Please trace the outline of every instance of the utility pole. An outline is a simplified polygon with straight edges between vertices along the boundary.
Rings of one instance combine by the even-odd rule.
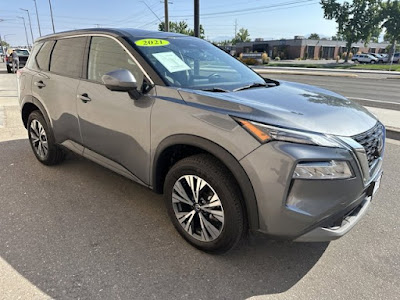
[[[195,37],[200,37],[200,15],[199,0],[194,0],[194,33]]]
[[[2,52],[2,60],[4,63],[5,56],[5,52],[3,46],[3,45],[1,37],[1,33],[0,36],[0,48]],[[2,21],[4,20],[0,20],[0,22]]]
[[[35,4],[35,8],[36,12],[37,20],[39,32],[39,36],[41,37],[41,30],[40,25],[38,12],[37,7],[36,0],[33,0]]]
[[[393,65],[394,55],[396,51],[395,52],[396,48],[396,44],[394,41],[392,48],[391,54],[389,53],[390,64],[389,71],[391,71]]]
[[[27,31],[24,17],[16,17],[21,19],[23,20],[24,28],[25,28],[26,40],[28,49],[30,48],[29,44]]]
[[[1,33],[0,36],[0,46],[2,56],[1,54],[1,56],[4,63],[4,57],[6,57],[6,54],[3,47],[3,41],[1,39]]]
[[[53,33],[55,33],[54,21],[53,17],[53,13],[52,9],[51,0],[48,0],[50,9],[51,17],[52,25]]]
[[[164,0],[164,8],[165,18],[164,23],[165,21],[165,26],[164,28],[165,32],[169,32],[169,24],[168,7],[168,0]]]
[[[34,40],[32,28],[30,15],[29,10],[21,8],[19,9],[25,11],[26,11],[28,15],[28,17],[30,29],[31,34],[32,44],[33,46]]]
[[[235,25],[234,23],[235,33],[235,38],[237,34],[237,25],[238,27],[237,19],[235,19]]]

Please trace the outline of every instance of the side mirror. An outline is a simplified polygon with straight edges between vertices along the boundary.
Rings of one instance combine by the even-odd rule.
[[[119,69],[110,72],[102,76],[102,80],[105,85],[109,90],[114,91],[123,91],[127,92],[135,90],[136,92],[137,88],[137,82],[134,76],[129,70],[123,69]]]

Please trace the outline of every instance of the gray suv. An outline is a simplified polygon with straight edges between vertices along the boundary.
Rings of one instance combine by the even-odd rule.
[[[224,252],[234,247],[245,233],[258,231],[273,237],[299,241],[328,241],[336,239],[348,232],[365,213],[380,182],[385,141],[385,127],[364,108],[335,93],[312,86],[262,78],[237,60],[206,41],[178,34],[128,29],[89,29],[50,35],[37,40],[27,65],[18,72],[19,98],[23,123],[27,129],[33,153],[40,162],[48,166],[62,162],[66,148],[156,191],[164,194],[167,211],[178,232],[192,245],[207,252]]]

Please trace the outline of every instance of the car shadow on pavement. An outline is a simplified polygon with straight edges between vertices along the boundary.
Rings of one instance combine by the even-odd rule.
[[[59,299],[73,298],[92,299],[146,299],[150,298],[173,299],[242,299],[256,295],[280,293],[289,289],[304,277],[320,258],[327,247],[328,243],[296,243],[272,241],[262,237],[251,236],[236,249],[224,255],[209,255],[190,246],[179,236],[168,219],[161,196],[112,172],[82,158],[69,154],[66,161],[59,166],[47,167],[39,163],[34,157],[27,140],[0,142],[0,253],[2,258],[27,280],[49,296]]]

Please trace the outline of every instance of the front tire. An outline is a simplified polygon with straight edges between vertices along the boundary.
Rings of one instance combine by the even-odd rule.
[[[51,129],[48,125],[40,111],[37,110],[32,112],[29,116],[27,124],[28,134],[29,139],[31,147],[37,159],[42,163],[46,165],[55,165],[59,163],[64,159],[65,155],[61,148],[57,145],[56,145],[53,133]]]
[[[375,61],[373,60],[372,59],[370,63],[372,64],[375,64]]]
[[[218,160],[208,154],[200,154],[183,159],[174,165],[167,174],[164,186],[164,198],[169,216],[177,231],[191,244],[197,248],[207,252],[220,253],[226,252],[236,246],[245,231],[245,219],[241,202],[241,194],[237,184],[227,168]]]

